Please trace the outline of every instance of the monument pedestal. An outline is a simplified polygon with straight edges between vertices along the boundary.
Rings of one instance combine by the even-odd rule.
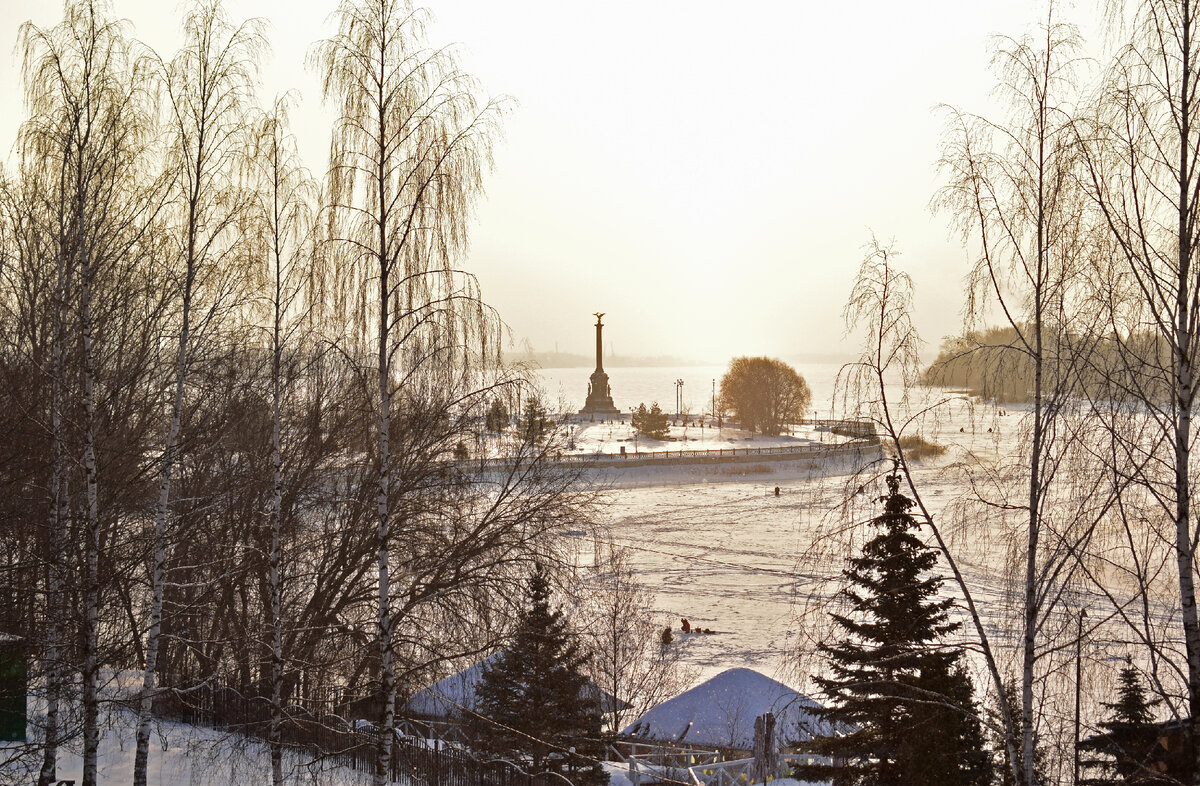
[[[602,362],[602,319],[603,313],[597,313],[596,334],[596,369],[591,375],[587,398],[584,407],[580,410],[580,414],[618,415],[622,413],[615,406],[612,398],[608,380],[608,375],[604,372]]]
[[[580,414],[593,414],[616,415],[621,414],[620,410],[616,408],[612,399],[608,382],[608,376],[603,370],[597,370],[590,376],[589,392],[584,407],[580,410]]]

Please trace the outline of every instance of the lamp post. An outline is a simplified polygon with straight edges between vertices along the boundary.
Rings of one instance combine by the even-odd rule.
[[[1076,649],[1075,680],[1074,746],[1073,771],[1074,775],[1073,784],[1078,785],[1080,781],[1080,736],[1081,714],[1081,660],[1084,622],[1087,616],[1086,609],[1081,607],[1079,611],[1078,619]]]
[[[630,422],[631,426],[631,430],[633,434],[633,438],[635,443],[635,456],[638,452],[638,432],[637,428],[633,427],[633,417],[636,412],[636,408],[631,407],[631,418]]]
[[[680,378],[675,380],[676,392],[676,417],[682,417],[682,388],[684,384],[684,380]]]

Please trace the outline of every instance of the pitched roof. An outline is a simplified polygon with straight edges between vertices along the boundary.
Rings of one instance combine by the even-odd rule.
[[[727,670],[687,691],[656,706],[624,729],[622,734],[663,742],[676,742],[718,747],[749,749],[753,747],[755,718],[769,711],[776,717],[776,738],[781,746],[811,738],[814,732],[824,733],[828,726],[814,717],[808,710],[821,706],[805,695],[759,672],[744,667]]]
[[[478,662],[415,693],[406,704],[406,710],[416,716],[439,718],[459,715],[463,707],[474,710],[476,686],[482,678],[484,668],[500,656],[498,652]],[[603,708],[609,708],[614,700],[611,696],[589,681],[585,687],[599,697]],[[625,708],[627,704],[618,701],[619,708]]]

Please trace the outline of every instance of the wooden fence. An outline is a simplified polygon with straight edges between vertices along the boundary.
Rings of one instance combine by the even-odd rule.
[[[805,754],[784,754],[777,757],[778,769],[764,779],[755,774],[762,766],[755,758],[719,759],[687,765],[675,754],[662,758],[652,753],[632,756],[627,760],[628,778],[634,786],[652,786],[656,784],[699,786],[750,786],[755,783],[771,781],[779,777],[787,777],[791,765],[831,764],[833,759]]]
[[[832,764],[832,759],[806,754],[780,754],[776,752],[774,733],[774,718],[769,714],[756,720],[755,752],[734,748],[699,748],[686,745],[655,742],[617,741],[609,745],[608,754],[628,767],[627,777],[634,786],[652,786],[665,784],[669,786],[749,786],[787,776],[792,765]],[[760,720],[767,729],[764,735],[759,726]]]
[[[877,458],[882,454],[878,436],[872,435],[837,443],[814,443],[784,446],[737,448],[661,450],[618,453],[559,453],[552,459],[560,464],[600,468],[697,464],[745,463],[764,459],[770,461],[823,460],[846,458],[861,459],[865,457]],[[512,466],[512,461],[506,458],[469,459],[458,462],[465,472],[484,472],[506,470]]]
[[[529,773],[516,762],[498,758],[482,759],[466,747],[466,738],[458,727],[398,718],[389,770],[389,782],[418,786],[572,786],[570,779],[558,772]],[[330,713],[317,714],[295,705],[287,709],[281,731],[284,748],[308,753],[313,759],[365,773],[375,773],[378,760],[378,737],[372,729]],[[227,731],[262,740],[268,738],[269,704],[265,698],[246,695],[231,688],[203,684],[187,691],[165,690],[155,699],[154,712],[160,717],[194,725]]]

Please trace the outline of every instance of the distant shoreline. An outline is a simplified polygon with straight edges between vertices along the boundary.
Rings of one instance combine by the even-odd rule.
[[[625,356],[616,355],[604,357],[605,368],[637,368],[728,367],[730,358],[720,361],[669,356]],[[558,368],[595,368],[595,355],[560,352],[544,352],[536,351],[532,353],[504,353],[503,359],[507,363],[519,363],[530,364],[543,369]],[[838,354],[814,354],[781,356],[782,360],[794,365],[802,365],[808,363],[830,363],[843,364],[848,362],[845,356]]]
[[[505,363],[520,363],[531,364],[541,368],[595,368],[595,357],[572,353],[536,352],[516,355],[504,355]],[[603,359],[606,368],[688,367],[708,367],[726,365],[709,361],[664,356],[660,357],[633,357],[614,356]]]

